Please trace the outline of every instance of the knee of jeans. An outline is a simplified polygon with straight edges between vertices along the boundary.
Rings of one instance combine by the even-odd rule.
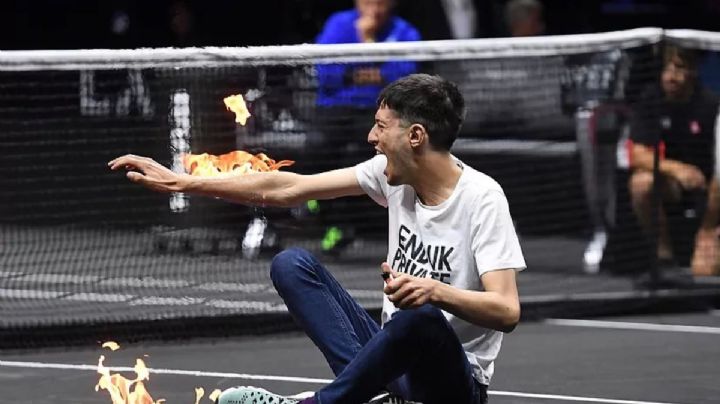
[[[431,330],[443,328],[447,326],[447,322],[441,310],[429,304],[427,304],[415,309],[402,310],[395,313],[388,325],[395,322],[395,326],[390,334],[396,337],[403,338],[409,336],[416,336],[420,337],[424,335],[429,335]]]
[[[293,280],[296,280],[302,266],[302,262],[310,258],[311,254],[307,251],[301,248],[294,247],[282,251],[273,258],[270,269],[270,277],[276,288],[287,285],[292,286]]]

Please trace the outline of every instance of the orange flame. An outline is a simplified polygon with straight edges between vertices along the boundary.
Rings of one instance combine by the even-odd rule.
[[[197,387],[196,389],[195,387],[196,399],[195,404],[199,404],[201,399],[204,395],[204,389],[201,387]],[[214,389],[207,398],[210,400],[214,403],[221,393],[221,389]]]
[[[204,389],[201,387],[197,387],[199,388],[195,388],[196,397],[195,404],[199,404],[200,400],[203,397],[204,393]]]
[[[235,122],[245,125],[248,119],[251,115],[249,112],[245,102],[241,95],[232,95],[223,99],[225,105],[227,109],[235,113],[236,117]]]
[[[100,345],[104,348],[107,348],[111,350],[112,351],[119,349],[119,344],[113,341],[108,341]]]
[[[221,390],[219,389],[214,389],[208,397],[212,402],[216,402],[217,398],[220,396],[221,392]]]
[[[136,363],[133,369],[136,374],[136,379],[130,380],[117,373],[111,374],[109,368],[104,365],[105,355],[99,356],[97,371],[100,375],[100,379],[95,387],[95,391],[102,389],[107,391],[111,397],[112,404],[161,404],[165,402],[163,398],[154,402],[152,397],[146,389],[144,382],[149,380],[149,370],[142,359],[136,359]],[[110,349],[114,351],[119,348],[118,344],[111,341],[102,344],[102,347]],[[196,393],[196,399],[195,404],[199,404],[200,400],[204,394],[204,389],[200,387],[195,389]],[[216,389],[207,397],[213,401],[220,395],[220,390]]]
[[[134,380],[130,380],[119,374],[111,374],[109,369],[103,365],[105,357],[101,354],[98,364],[98,372],[101,376],[95,388],[96,391],[103,389],[108,391],[113,404],[161,404],[164,400],[154,401],[146,389],[143,382],[145,380],[149,380],[149,372],[144,363],[141,359],[137,359],[134,369],[137,376]]]
[[[205,153],[201,154],[185,154],[182,159],[185,170],[191,175],[209,177],[227,174],[242,175],[257,172],[277,171],[282,167],[293,165],[295,161],[287,160],[282,160],[277,162],[263,153],[253,155],[247,152],[238,150],[217,156]]]

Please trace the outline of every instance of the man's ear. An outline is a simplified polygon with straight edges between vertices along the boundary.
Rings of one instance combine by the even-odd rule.
[[[424,126],[420,124],[412,124],[410,128],[409,138],[411,147],[415,148],[421,146],[424,142],[428,141],[427,137],[428,135],[426,130]]]

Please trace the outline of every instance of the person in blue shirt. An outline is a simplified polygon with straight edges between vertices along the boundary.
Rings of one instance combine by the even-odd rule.
[[[315,126],[318,132],[317,144],[308,149],[309,158],[304,159],[310,167],[297,167],[310,172],[324,171],[348,165],[354,165],[371,157],[359,133],[364,133],[372,123],[377,97],[384,86],[400,78],[419,71],[415,61],[399,61],[317,64],[316,68],[318,87],[316,97]],[[355,0],[355,8],[334,13],[327,20],[316,40],[316,44],[362,43],[413,41],[422,40],[419,31],[407,21],[394,14],[395,0]],[[336,256],[359,235],[374,231],[373,224],[364,219],[350,224],[348,217],[357,217],[358,206],[344,206],[352,202],[342,201],[324,201],[322,207],[318,206],[320,218],[326,228],[320,245],[325,253]],[[334,212],[332,217],[327,217],[325,212]]]
[[[380,63],[323,64],[316,66],[319,86],[317,100],[317,105],[321,107],[331,107],[338,106],[371,109],[375,108],[376,98],[383,86],[397,79],[415,72],[417,68],[416,63],[409,61],[391,61]],[[322,44],[391,42],[408,41],[417,41],[421,39],[418,30],[405,20],[392,14],[394,0],[356,0],[354,9],[338,12],[330,16],[315,43]]]

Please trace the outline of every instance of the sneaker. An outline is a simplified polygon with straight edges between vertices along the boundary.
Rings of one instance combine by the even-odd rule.
[[[583,259],[583,269],[586,274],[597,274],[600,270],[600,266],[607,243],[607,234],[603,231],[598,231],[593,234],[593,238],[588,244],[584,252]]]
[[[300,404],[301,400],[310,398],[314,396],[314,392],[304,392],[288,397],[281,396],[260,388],[249,386],[241,386],[227,389],[221,393],[215,404]],[[421,404],[402,399],[402,398],[390,393],[384,393],[376,396],[365,404]]]
[[[238,387],[230,388],[222,392],[218,398],[216,404],[299,404],[301,400],[289,398],[275,394],[261,388],[249,386]]]
[[[280,247],[277,234],[269,224],[265,218],[256,218],[249,223],[241,244],[242,252],[244,258],[253,260],[259,257],[261,253],[272,253],[273,255],[278,252]]]
[[[344,227],[332,226],[327,228],[322,240],[321,241],[321,248],[323,253],[332,256],[337,256],[341,254],[341,252],[353,242],[355,238],[355,233],[353,228],[349,227]]]

